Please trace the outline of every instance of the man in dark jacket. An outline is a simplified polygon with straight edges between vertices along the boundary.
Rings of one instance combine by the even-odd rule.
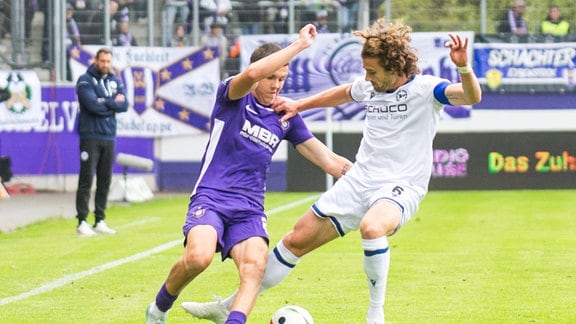
[[[80,110],[77,130],[80,138],[80,169],[76,199],[76,206],[78,222],[77,234],[81,236],[91,236],[97,233],[108,234],[115,234],[115,230],[110,229],[104,221],[108,195],[112,174],[112,168],[115,154],[116,122],[115,113],[126,112],[128,108],[123,83],[112,73],[112,53],[110,49],[104,48],[97,51],[94,63],[89,67],[86,73],[79,77],[76,87]],[[96,172],[95,219],[94,227],[90,226],[86,221],[89,210],[90,193],[92,186],[94,171]]]

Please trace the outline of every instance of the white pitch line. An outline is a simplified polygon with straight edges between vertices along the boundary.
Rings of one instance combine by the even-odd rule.
[[[114,261],[80,272],[62,277],[54,281],[36,288],[24,293],[14,296],[0,299],[0,306],[16,301],[53,290],[71,282],[115,267],[150,256],[152,254],[164,251],[172,247],[182,243],[182,239],[178,239],[164,244],[149,250],[135,254],[125,258]]]
[[[51,291],[55,289],[63,286],[75,280],[81,279],[115,267],[147,257],[156,253],[162,252],[182,243],[182,238],[161,245],[146,251],[141,252],[130,256],[94,267],[90,269],[73,274],[64,276],[56,280],[33,289],[27,292],[17,295],[0,299],[0,306],[6,305],[6,304]],[[284,211],[310,201],[317,199],[318,195],[313,195],[273,209],[267,212],[268,216]]]
[[[136,226],[145,224],[151,222],[157,221],[161,219],[161,217],[157,216],[152,216],[152,217],[141,219],[143,220],[136,221],[122,225],[114,227],[120,230],[126,228],[131,228]]]

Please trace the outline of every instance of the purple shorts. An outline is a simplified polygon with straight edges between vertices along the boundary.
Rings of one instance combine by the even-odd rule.
[[[240,242],[252,237],[262,237],[269,244],[269,237],[266,229],[267,219],[262,206],[249,199],[243,195],[226,192],[203,189],[190,198],[186,220],[183,226],[183,233],[185,237],[184,245],[186,245],[186,238],[191,228],[198,225],[210,225],[216,229],[218,237],[218,244],[216,251],[221,252],[222,260],[228,258],[231,248]]]

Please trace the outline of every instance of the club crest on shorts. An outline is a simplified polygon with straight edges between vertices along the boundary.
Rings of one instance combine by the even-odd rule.
[[[199,207],[196,207],[192,214],[195,218],[200,218],[204,216],[206,212],[205,208],[201,206],[197,206]]]

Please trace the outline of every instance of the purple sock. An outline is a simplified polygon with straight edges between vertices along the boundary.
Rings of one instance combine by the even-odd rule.
[[[170,295],[166,289],[165,284],[163,284],[161,288],[156,297],[156,304],[157,308],[163,312],[164,312],[168,311],[172,306],[174,302],[178,297],[178,295],[174,296]]]
[[[227,320],[226,320],[225,324],[245,324],[246,322],[246,316],[244,313],[237,311],[232,311],[228,316]]]

